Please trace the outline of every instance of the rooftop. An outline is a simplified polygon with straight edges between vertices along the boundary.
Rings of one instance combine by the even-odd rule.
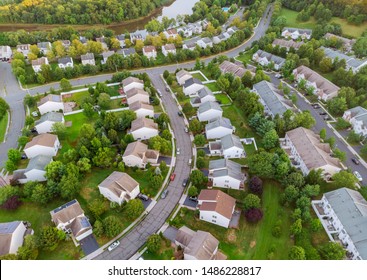
[[[118,197],[120,197],[124,192],[129,193],[131,193],[138,185],[139,187],[139,183],[126,173],[114,171],[113,173],[112,173],[104,180],[99,184],[99,187],[106,188],[108,189]]]
[[[223,112],[221,111],[223,111],[218,103],[213,101],[208,101],[201,104],[198,109],[198,113],[201,114],[212,109],[215,110]]]
[[[148,128],[158,130],[158,124],[156,123],[151,119],[146,118],[142,117],[143,118],[138,118],[133,121],[132,120],[131,126],[131,130],[132,132],[142,128]]]
[[[49,147],[54,147],[55,143],[58,139],[59,138],[55,135],[51,134],[44,133],[46,134],[41,134],[34,137],[31,141],[26,144],[24,149],[27,149],[37,145]]]
[[[229,219],[231,219],[234,209],[236,202],[234,198],[219,190],[202,189],[198,197],[198,201],[202,204],[199,205],[199,211],[213,211]]]

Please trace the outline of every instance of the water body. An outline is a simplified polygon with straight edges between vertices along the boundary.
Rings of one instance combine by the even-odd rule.
[[[73,25],[74,28],[78,30],[83,30],[91,28],[102,27],[108,28],[114,30],[116,34],[120,34],[126,31],[132,32],[140,29],[144,29],[144,27],[148,22],[154,18],[161,20],[163,16],[170,18],[176,18],[178,14],[185,15],[191,15],[194,4],[200,0],[176,0],[168,6],[159,8],[146,17],[124,22],[107,25]],[[31,24],[0,24],[0,32],[14,31],[22,29],[28,31],[45,30],[49,30],[53,28],[59,27],[65,25],[53,25]]]

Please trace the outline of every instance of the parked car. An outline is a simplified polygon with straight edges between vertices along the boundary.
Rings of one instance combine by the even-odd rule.
[[[180,148],[177,148],[176,153],[178,155],[180,155]]]
[[[161,194],[161,198],[163,199],[167,197],[165,196],[167,196],[169,191],[167,190],[169,189],[165,189]]]
[[[186,187],[188,180],[189,179],[184,179],[183,182],[182,186],[183,184],[183,187]]]
[[[191,196],[190,195],[189,200],[196,201],[199,199],[195,196]]]
[[[183,116],[183,113],[180,111],[178,111],[178,115],[181,116]]]
[[[325,112],[319,112],[319,115],[327,115],[327,113]]]
[[[192,159],[189,159],[188,164],[190,167],[192,163]]]
[[[168,92],[170,92],[169,88],[167,87],[164,89]]]
[[[319,109],[320,107],[321,106],[317,103],[313,103],[315,104],[312,104],[312,107],[316,109]]]
[[[171,173],[170,180],[173,181],[174,181],[176,175],[174,172],[172,175]]]
[[[158,89],[157,90],[158,94],[161,98],[163,96],[161,91]]]
[[[357,160],[359,159],[353,158],[351,160],[354,164],[358,165],[361,163]]]
[[[184,131],[187,133],[190,131],[188,129],[185,125]]]
[[[363,179],[359,172],[358,171],[354,171],[353,173],[356,178],[357,178],[359,182],[363,181]]]
[[[112,251],[114,249],[119,246],[120,242],[118,241],[113,242],[108,248],[108,251]]]
[[[148,196],[141,193],[139,193],[138,196],[138,198],[142,199],[140,200],[148,201],[149,199],[149,197]]]
[[[325,116],[324,119],[324,120],[328,121],[326,120],[330,120],[330,117],[329,116]]]

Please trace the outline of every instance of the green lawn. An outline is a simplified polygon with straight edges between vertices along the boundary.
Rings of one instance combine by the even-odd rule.
[[[145,260],[171,260],[174,255],[174,249],[175,248],[171,247],[171,241],[165,238],[162,238],[161,245],[161,249],[156,253],[149,252],[147,249],[142,256]]]
[[[220,89],[217,84],[216,82],[212,82],[214,83],[205,84],[205,86],[206,86],[213,92],[220,91]]]
[[[8,113],[4,113],[6,114],[0,119],[0,143],[4,141],[6,131],[7,127],[8,119]]]
[[[121,101],[123,100],[121,99],[112,99],[114,100],[110,100],[110,108],[108,109],[116,109],[121,108],[123,107]]]
[[[199,79],[201,81],[206,81],[206,80],[201,73],[196,73],[192,74],[193,77]]]
[[[246,52],[241,55],[237,56],[236,59],[244,63],[244,64],[248,64],[251,60],[253,55],[253,52],[250,50]]]
[[[231,102],[231,101],[227,95],[228,94],[222,93],[218,94],[213,95],[215,96],[216,100],[220,102],[220,104],[227,105],[225,104],[230,104]]]
[[[76,104],[76,108],[75,106],[74,110],[78,110],[81,109],[82,104],[83,104],[85,99],[90,96],[90,92],[89,94],[88,90],[84,90],[86,91],[76,92],[78,93],[73,93],[71,97],[67,98],[64,99],[64,102],[75,102]]]
[[[258,224],[250,224],[246,222],[243,215],[241,215],[239,229],[227,229],[207,222],[201,221],[195,216],[194,211],[188,211],[182,218],[179,213],[174,220],[179,225],[185,224],[190,228],[194,230],[199,230],[208,231],[220,241],[219,249],[230,259],[253,259],[257,260],[276,259],[287,259],[289,250],[293,243],[289,237],[290,219],[290,210],[284,208],[279,204],[279,200],[281,192],[280,186],[273,181],[266,181],[264,185],[264,192],[262,198],[262,208],[264,212],[264,217]],[[276,238],[272,236],[271,232],[274,225],[279,220],[281,224],[282,233],[280,237]]]
[[[287,20],[286,22],[286,26],[288,27],[303,28],[309,28],[311,29],[315,27],[316,23],[315,19],[312,16],[309,21],[305,22],[300,22],[296,20],[298,13],[298,12],[286,8],[282,8],[279,16],[285,16]]]
[[[241,138],[252,137],[256,136],[255,135],[251,128],[247,125],[247,121],[242,114],[240,110],[236,105],[232,104],[233,105],[223,107],[223,117],[225,117],[231,120],[232,125],[235,126],[236,130],[236,134]]]

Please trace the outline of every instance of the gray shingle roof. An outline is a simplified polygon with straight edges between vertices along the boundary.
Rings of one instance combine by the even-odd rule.
[[[61,122],[63,121],[63,115],[62,113],[54,112],[49,112],[45,114],[41,116],[41,117],[36,123],[36,125],[42,123],[46,121]]]
[[[51,156],[39,155],[38,156],[31,158],[26,169],[26,172],[35,169],[40,170],[44,170],[47,165],[52,161],[52,157]]]
[[[221,117],[216,119],[215,119],[211,121],[205,126],[205,130],[208,131],[212,129],[214,129],[220,127],[224,127],[229,129],[233,129],[233,125],[232,127],[231,122],[228,118]]]
[[[202,83],[199,79],[195,78],[191,78],[187,80],[186,80],[184,84],[184,88],[186,88],[194,84],[198,84],[202,85]]]
[[[232,147],[236,147],[239,148],[244,149],[239,137],[235,135],[231,134],[225,136],[220,139],[221,141],[223,151],[224,150],[228,149]]]
[[[204,88],[199,90],[198,92],[198,96],[201,98],[203,98],[209,95],[212,95],[213,97],[213,94],[211,90],[205,86],[204,87]]]
[[[219,111],[223,111],[217,102],[209,101],[206,102],[200,105],[199,109],[198,107],[198,112],[201,114],[211,109],[217,110]]]
[[[256,53],[259,57],[264,58],[266,57],[268,61],[271,61],[279,65],[281,65],[285,63],[285,59],[281,57],[277,56],[262,50],[258,50]]]
[[[126,48],[122,49],[124,55],[127,56],[132,55],[136,53],[135,49],[132,47],[130,48]]]
[[[212,177],[218,177],[227,176],[227,175],[231,177],[239,180],[243,180],[244,179],[244,175],[241,171],[241,165],[237,163],[227,159],[220,159],[218,160],[214,160],[209,162],[209,170],[213,170],[213,174]]]
[[[94,54],[92,53],[88,53],[84,55],[81,55],[81,59],[82,61],[85,60],[93,60],[94,58]]]
[[[59,58],[58,61],[59,64],[64,64],[71,63],[73,62],[71,57],[61,57],[63,58]]]

